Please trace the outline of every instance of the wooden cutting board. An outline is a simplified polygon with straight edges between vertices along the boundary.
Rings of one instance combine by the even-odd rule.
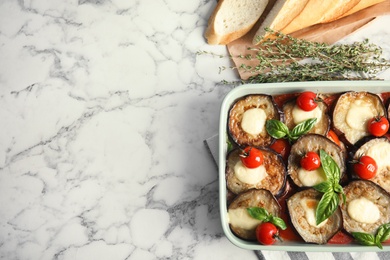
[[[367,8],[350,15],[329,23],[314,25],[291,34],[291,36],[317,42],[322,42],[332,44],[348,35],[372,21],[377,17],[388,14],[390,13],[390,0],[388,0]],[[244,64],[248,66],[256,66],[256,60],[249,60],[237,57],[240,56],[244,56],[250,54],[255,54],[255,52],[247,49],[255,47],[252,43],[252,40],[257,29],[263,19],[261,18],[256,26],[246,35],[239,39],[238,39],[227,45],[228,51],[232,58],[235,67],[238,67]],[[238,73],[241,79],[245,80],[252,76],[252,73],[238,69]]]

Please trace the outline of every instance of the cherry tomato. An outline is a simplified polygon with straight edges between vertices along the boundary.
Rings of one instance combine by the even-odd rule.
[[[308,91],[304,92],[302,92],[298,97],[296,101],[296,103],[298,106],[300,108],[305,111],[310,111],[314,110],[317,106],[316,97],[317,96],[314,92]]]
[[[240,157],[241,160],[245,167],[246,166],[248,168],[256,168],[263,164],[264,160],[263,153],[259,150],[253,147],[248,146],[241,152]]]
[[[269,222],[259,224],[256,228],[256,237],[259,243],[265,245],[271,245],[275,242],[278,237],[278,231],[277,227],[273,224]]]
[[[368,129],[369,133],[377,137],[379,137],[385,135],[389,129],[389,122],[386,117],[382,116],[378,116],[371,119],[368,123]]]
[[[311,171],[319,168],[321,164],[319,155],[315,152],[309,151],[301,158],[300,163],[301,167],[305,169],[306,170]]]
[[[274,143],[270,145],[270,148],[281,155],[285,161],[287,161],[291,148],[291,146],[288,140],[286,139],[277,139]]]
[[[374,177],[377,171],[377,165],[375,161],[372,157],[366,155],[362,155],[357,162],[354,162],[353,167],[354,172],[362,179],[370,179]]]
[[[342,231],[339,231],[330,239],[328,241],[329,244],[349,244],[353,241],[353,237],[352,237],[346,233]]]
[[[327,137],[337,144],[338,146],[342,146],[341,145],[339,138],[336,133],[332,130],[329,130],[327,134]]]

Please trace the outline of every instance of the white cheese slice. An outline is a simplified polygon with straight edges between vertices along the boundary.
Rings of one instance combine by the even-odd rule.
[[[377,205],[371,201],[363,197],[360,198],[356,199],[355,199],[349,202],[347,208],[348,213],[351,218],[359,222],[364,223],[370,224],[375,223],[379,220],[380,216],[380,210],[379,210]]]
[[[322,222],[317,225],[316,224],[315,212],[318,204],[319,202],[318,200],[310,198],[303,198],[300,202],[301,205],[304,210],[306,219],[309,224],[310,225],[314,227],[319,228],[323,226],[327,223],[328,219],[326,219]]]
[[[346,117],[346,121],[347,125],[356,130],[366,132],[367,130],[367,124],[369,120],[376,116],[375,111],[372,109],[373,105],[363,100],[355,100],[350,106],[347,112]]]
[[[266,169],[264,165],[260,165],[259,167],[253,168],[247,168],[240,160],[235,164],[234,169],[234,173],[237,178],[242,182],[249,184],[256,184],[262,181],[268,175],[266,171]]]
[[[248,230],[255,229],[258,225],[262,223],[263,222],[250,216],[246,208],[237,208],[235,209],[229,209],[228,212],[228,221],[232,226]]]
[[[316,123],[320,122],[322,117],[322,113],[321,109],[317,106],[316,108],[311,111],[305,111],[300,108],[298,108],[300,107],[296,105],[293,107],[292,114],[294,124],[298,124],[306,120],[313,118],[317,118],[317,122]]]
[[[315,186],[316,185],[326,180],[326,176],[324,172],[322,167],[320,167],[315,170],[310,171],[306,170],[303,168],[299,168],[298,171],[298,178],[304,186],[309,187]]]
[[[261,133],[263,131],[267,117],[266,113],[263,109],[259,108],[253,108],[246,110],[243,114],[241,125],[242,129],[247,133],[251,134],[252,135],[257,135]]]
[[[375,160],[378,168],[379,173],[382,169],[390,166],[390,143],[386,142],[378,142],[367,150],[366,155],[370,156],[371,157]]]

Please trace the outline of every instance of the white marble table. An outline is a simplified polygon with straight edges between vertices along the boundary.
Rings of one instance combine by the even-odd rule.
[[[222,259],[295,258],[286,252],[265,252],[261,255],[235,247],[224,236],[219,221],[217,174],[216,167],[202,141],[217,133],[220,104],[224,96],[231,88],[220,81],[238,79],[231,70],[219,74],[219,65],[229,66],[229,59],[195,55],[200,49],[226,54],[225,46],[208,46],[203,37],[207,20],[215,4],[213,0],[51,0],[2,0],[0,6],[0,259]],[[372,26],[351,36],[346,40],[361,39],[366,36],[389,52],[389,19],[385,17]],[[308,256],[334,259],[332,254],[312,253]],[[359,253],[353,257],[379,257],[373,253]]]

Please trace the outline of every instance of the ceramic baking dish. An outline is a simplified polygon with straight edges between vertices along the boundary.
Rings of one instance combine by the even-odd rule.
[[[272,95],[294,93],[306,90],[310,90],[314,92],[325,93],[334,93],[348,91],[368,91],[373,93],[390,92],[390,81],[327,81],[325,82],[295,82],[281,83],[255,84],[243,85],[235,88],[226,95],[221,106],[219,132],[219,199],[222,227],[227,238],[235,245],[242,248],[252,250],[294,251],[340,252],[383,251],[390,251],[390,245],[384,245],[382,250],[375,246],[363,246],[356,244],[338,245],[330,244],[320,245],[287,241],[269,246],[264,246],[254,242],[243,240],[234,235],[230,229],[227,216],[227,206],[226,199],[227,191],[226,186],[225,171],[227,147],[227,122],[229,109],[236,99],[249,94],[267,94]]]

